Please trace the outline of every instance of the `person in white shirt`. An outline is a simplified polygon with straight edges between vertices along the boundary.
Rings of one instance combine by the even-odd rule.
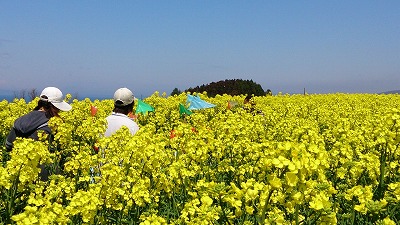
[[[107,117],[108,126],[106,130],[105,135],[107,138],[113,134],[123,126],[125,126],[129,129],[131,134],[134,135],[139,129],[139,127],[135,121],[128,117],[128,114],[133,111],[134,101],[134,96],[132,92],[127,88],[118,88],[114,94],[114,108],[112,114]]]

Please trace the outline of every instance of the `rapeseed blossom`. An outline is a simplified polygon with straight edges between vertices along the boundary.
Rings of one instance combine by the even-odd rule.
[[[400,198],[399,172],[400,112],[400,99],[398,95],[344,94],[314,95],[280,95],[254,98],[257,109],[264,113],[254,115],[245,111],[241,106],[244,96],[218,96],[209,99],[205,93],[196,93],[203,99],[216,105],[214,108],[195,111],[190,116],[180,117],[178,106],[186,101],[187,93],[168,97],[156,93],[143,100],[155,108],[154,112],[135,117],[141,129],[132,137],[125,128],[110,137],[103,137],[106,125],[105,117],[112,112],[113,100],[72,100],[73,108],[68,114],[60,113],[60,118],[53,118],[48,122],[55,134],[53,142],[47,143],[45,136],[39,141],[19,139],[15,142],[15,149],[9,153],[2,148],[2,166],[0,170],[0,223],[35,224],[260,224],[344,224],[351,218],[355,224],[368,220],[377,224],[393,224],[400,219],[396,211]],[[37,99],[28,103],[23,100],[0,101],[0,136],[4,139],[16,118],[32,110],[37,103]],[[47,182],[39,181],[38,175],[42,163],[55,169]],[[225,108],[228,101],[239,102],[237,107]],[[97,107],[95,115],[91,111],[91,107]]]

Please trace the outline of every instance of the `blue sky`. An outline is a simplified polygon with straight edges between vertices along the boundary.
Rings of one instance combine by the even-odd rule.
[[[57,86],[65,93],[76,94],[80,97],[112,96],[116,89],[124,86],[130,88],[137,97],[146,97],[156,91],[170,93],[176,87],[182,90],[215,81],[230,79],[251,79],[262,86],[264,90],[271,89],[273,93],[302,93],[304,88],[309,93],[373,93],[400,89],[400,0],[378,1],[288,1],[284,0],[240,1],[233,0],[191,1],[157,0],[145,1],[83,1],[79,0],[59,1],[25,1],[1,0],[0,8],[0,90],[42,89],[47,86]]]

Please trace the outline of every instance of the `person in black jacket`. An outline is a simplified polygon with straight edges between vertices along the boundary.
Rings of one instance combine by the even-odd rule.
[[[47,123],[51,117],[58,116],[59,110],[65,111],[69,111],[73,107],[63,100],[63,94],[58,88],[54,87],[46,87],[42,92],[39,99],[38,104],[33,111],[16,119],[10,132],[6,139],[5,145],[7,151],[11,151],[13,147],[13,143],[17,137],[27,138],[31,138],[38,141],[38,131],[41,130],[47,133],[51,138],[51,130]],[[42,166],[42,171],[40,175],[42,180],[47,180],[48,176],[48,171],[45,170],[44,166]]]

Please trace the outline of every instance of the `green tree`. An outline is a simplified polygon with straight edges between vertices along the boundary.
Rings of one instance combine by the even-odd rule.
[[[216,82],[212,82],[206,85],[199,86],[185,90],[185,92],[194,92],[201,93],[205,91],[209,97],[214,97],[218,94],[221,95],[225,94],[234,95],[242,95],[240,94],[259,96],[264,96],[265,93],[261,85],[256,83],[252,80],[233,79],[229,80],[223,80]]]
[[[177,89],[179,88],[174,88],[170,95],[173,96],[174,95],[178,95],[182,93],[181,90]]]

